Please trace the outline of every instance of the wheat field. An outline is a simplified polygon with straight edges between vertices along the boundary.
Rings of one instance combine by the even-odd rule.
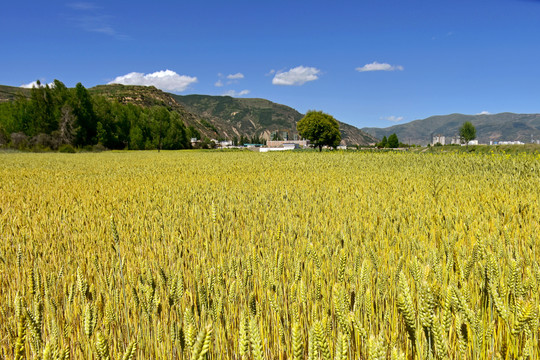
[[[188,152],[119,152],[68,154],[0,153],[0,359],[450,359],[540,359],[540,260],[540,155],[496,155],[323,152],[315,153]]]

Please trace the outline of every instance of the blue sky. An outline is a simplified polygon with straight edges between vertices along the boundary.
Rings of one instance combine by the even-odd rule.
[[[23,1],[5,1],[0,12],[1,55],[0,60],[0,85],[25,86],[38,79],[46,83],[58,78],[70,87],[81,81],[86,87],[114,82],[149,84],[180,94],[209,94],[264,98],[293,107],[301,112],[311,109],[322,110],[351,125],[384,127],[432,116],[459,112],[467,114],[508,112],[540,113],[540,1],[527,0],[411,1],[396,0],[348,1],[289,0],[268,2],[231,0],[167,1]]]

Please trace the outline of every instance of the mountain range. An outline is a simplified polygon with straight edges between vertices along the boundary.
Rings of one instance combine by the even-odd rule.
[[[459,129],[465,121],[471,122],[476,129],[476,133],[479,143],[488,143],[491,141],[521,141],[525,143],[540,139],[540,114],[528,114],[500,113],[498,114],[489,114],[473,115],[453,114],[441,116],[434,116],[421,120],[417,120],[406,123],[384,128],[366,127],[361,129],[377,138],[381,138],[395,133],[401,142],[413,144],[426,145],[431,142],[434,135],[444,135],[448,144],[452,137],[459,137]]]
[[[236,98],[225,96],[191,95],[184,96],[172,95],[174,99],[188,110],[215,125],[220,133],[229,138],[243,134],[255,133],[269,140],[275,132],[281,139],[286,136],[290,139],[297,137],[296,123],[304,116],[293,108],[263,99],[253,98]],[[366,145],[376,142],[376,138],[349,124],[339,122],[340,129],[342,136],[342,142],[348,145]]]
[[[217,139],[230,139],[242,136],[250,138],[259,137],[270,139],[275,136],[292,139],[298,136],[296,124],[304,115],[288,106],[257,98],[235,98],[228,96],[190,95],[178,95],[165,92],[154,87],[118,85],[101,85],[88,89],[91,94],[105,97],[111,100],[123,103],[129,103],[144,107],[161,106],[179,113],[186,126],[192,126],[204,136]],[[398,136],[399,141],[403,143],[426,145],[432,142],[433,135],[444,135],[449,143],[452,137],[457,137],[463,122],[470,121],[475,127],[479,143],[488,143],[492,141],[517,141],[528,142],[540,139],[540,114],[499,113],[471,115],[458,114],[440,115],[383,128],[367,127],[361,129],[339,121],[344,145],[366,145],[374,143],[394,133]],[[30,89],[0,85],[0,102],[13,101],[18,96],[30,96]]]

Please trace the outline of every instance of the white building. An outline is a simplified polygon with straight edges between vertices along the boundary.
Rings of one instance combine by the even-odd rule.
[[[234,142],[226,140],[228,141],[221,141],[219,142],[219,146],[223,148],[226,147],[234,146],[233,145],[233,143]]]
[[[280,147],[261,147],[260,149],[259,147],[259,152],[263,152],[278,151],[285,151],[294,150],[294,148]]]
[[[453,138],[452,136],[451,143],[453,145],[457,145],[461,144],[461,138],[460,140],[459,136],[454,136]]]
[[[283,143],[281,146],[277,147],[262,147],[260,148],[260,152],[278,151],[282,151],[298,149],[300,148],[300,145],[298,143],[294,142],[291,142],[287,143]]]
[[[276,141],[272,141],[270,140],[266,142],[267,147],[281,147],[287,145],[294,144],[296,144],[300,147],[305,148],[309,146],[309,140],[288,140],[282,141],[284,140]]]
[[[526,144],[520,141],[490,141],[490,145],[523,145]]]
[[[432,141],[432,145],[435,145],[439,143],[442,145],[445,145],[445,136],[438,134],[439,135],[434,135]]]

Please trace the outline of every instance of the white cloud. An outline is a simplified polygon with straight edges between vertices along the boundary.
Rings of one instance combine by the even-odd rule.
[[[265,76],[270,76],[276,73],[276,70],[275,69],[271,69],[268,73],[265,74]]]
[[[477,114],[475,115],[490,115],[491,113],[487,111],[483,111]]]
[[[104,12],[102,8],[91,2],[74,2],[66,4],[72,11],[67,15],[65,15],[70,22],[74,25],[86,31],[110,36],[122,40],[128,39],[129,37],[118,32],[114,26],[114,17]]]
[[[294,85],[298,86],[302,85],[307,82],[317,80],[320,70],[314,67],[309,67],[299,66],[289,70],[285,72],[277,72],[272,81],[272,84],[277,85],[283,85],[290,86]]]
[[[387,63],[379,63],[375,61],[375,62],[356,68],[356,70],[360,72],[379,71],[396,71],[396,70],[400,71],[404,70],[403,66],[399,65],[391,65]]]
[[[218,81],[213,84],[217,87],[224,87],[222,86],[238,83],[239,80],[244,78],[245,77],[242,73],[230,74],[226,76],[221,73],[218,73]],[[228,81],[224,82],[223,79],[228,79]]]
[[[224,93],[223,96],[239,97],[241,96],[248,95],[250,92],[250,90],[246,90],[248,89],[237,92],[234,90],[230,90]]]
[[[393,122],[399,122],[403,120],[405,118],[402,116],[398,116],[400,117],[394,116],[389,116],[387,117],[382,117],[379,119]]]
[[[148,86],[155,86],[155,87],[165,91],[173,91],[180,92],[184,91],[192,84],[198,82],[198,78],[184,75],[180,75],[173,71],[169,70],[164,71],[159,71],[148,74],[134,72],[121,76],[116,77],[113,81],[109,82],[109,84],[139,85]]]
[[[227,75],[227,79],[232,80],[236,80],[245,78],[243,77],[245,76],[241,73],[237,73],[235,74],[231,74]]]
[[[23,84],[19,87],[24,88],[31,88],[29,89],[36,87],[45,87],[47,84],[42,83],[38,86],[37,81],[37,80],[27,84]],[[49,87],[54,87],[54,82],[50,83],[49,82]]]

